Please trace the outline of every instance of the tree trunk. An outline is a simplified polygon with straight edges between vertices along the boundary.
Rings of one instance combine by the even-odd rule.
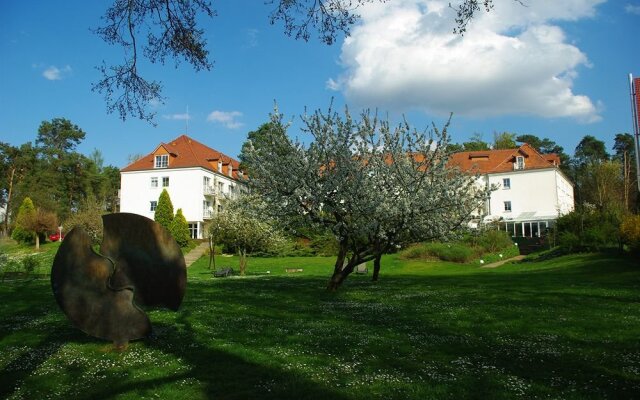
[[[334,272],[328,284],[327,289],[330,291],[336,291],[341,285],[348,276],[352,273],[357,263],[355,262],[355,258],[348,262],[346,266],[339,271]]]
[[[215,244],[212,237],[210,235],[209,240],[209,248],[210,252],[209,263],[209,269],[213,267],[214,271],[216,269],[215,258]]]
[[[40,247],[40,242],[39,235],[36,231],[35,238],[35,249],[38,251]]]
[[[12,192],[13,182],[15,174],[15,166],[11,171],[11,176],[9,181],[9,185],[7,198],[6,205],[4,223],[4,232],[7,237],[9,233],[8,226],[8,220],[11,203]]]
[[[246,251],[240,250],[239,251],[239,265],[240,275],[243,276],[245,275],[246,269],[247,260],[245,259],[247,258]]]
[[[376,282],[377,280],[378,282],[380,268],[381,262],[381,258],[382,254],[380,253],[378,254],[377,254],[375,259],[374,260],[374,268],[372,277],[372,281]]]
[[[330,291],[336,291],[344,281],[354,270],[357,265],[363,261],[357,253],[354,253],[350,260],[346,258],[348,251],[346,243],[340,245],[341,246],[335,266],[333,274],[329,281],[327,288]],[[347,262],[345,266],[345,259],[347,259]]]
[[[342,270],[344,266],[344,261],[346,257],[347,253],[347,247],[341,243],[340,246],[338,254],[334,267],[334,275]]]
[[[341,241],[338,254],[334,267],[334,272],[328,283],[327,290],[334,291],[341,285],[344,280],[353,269],[353,265],[351,268],[351,271],[345,274],[345,268],[348,268],[349,264],[348,263],[346,267],[344,264],[348,251],[346,243]]]

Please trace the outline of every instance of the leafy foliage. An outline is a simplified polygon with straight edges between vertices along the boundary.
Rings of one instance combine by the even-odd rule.
[[[480,151],[489,150],[489,144],[482,139],[482,134],[478,133],[474,133],[470,141],[464,142],[462,146],[464,151]]]
[[[160,195],[158,200],[157,207],[154,214],[154,220],[164,227],[170,232],[171,225],[174,218],[173,206],[169,195],[166,189],[163,189]]]
[[[636,254],[640,256],[640,215],[627,215],[623,220],[620,229],[623,242],[628,245],[631,251]]]
[[[35,240],[35,248],[39,250],[40,244],[40,238],[45,236],[47,233],[56,231],[58,224],[57,216],[53,213],[38,207],[35,214],[26,219],[26,224],[25,229],[34,232]]]
[[[86,133],[76,125],[69,120],[64,118],[55,118],[50,121],[43,121],[39,127],[36,141],[36,145],[42,149],[47,154],[55,157],[62,158],[64,154],[75,151],[76,146],[85,138]]]
[[[67,220],[63,224],[65,230],[68,232],[76,227],[80,227],[84,229],[91,238],[93,244],[98,244],[102,242],[103,233],[102,216],[104,212],[99,203],[93,198],[89,198],[84,203],[81,209],[76,213],[71,214]]]
[[[188,247],[190,240],[190,235],[188,226],[188,222],[184,216],[181,208],[179,208],[176,213],[170,226],[170,232],[173,237],[176,241],[180,247]]]
[[[557,221],[556,228],[559,246],[570,252],[583,251],[598,251],[607,248],[620,247],[620,228],[621,218],[620,214],[610,210],[600,210],[588,207],[580,207],[572,212],[560,217]]]
[[[515,140],[515,134],[507,132],[500,133],[494,133],[494,149],[512,149],[517,147]]]
[[[615,151],[614,159],[621,164],[622,182],[622,197],[625,209],[632,212],[635,210],[640,211],[640,201],[638,189],[638,178],[636,168],[636,150],[633,136],[627,133],[615,134],[613,150]]]
[[[5,171],[0,180],[0,200],[7,204],[8,212],[5,222],[6,230],[12,217],[17,216],[18,208],[24,198],[29,197],[41,208],[52,211],[62,220],[66,220],[70,214],[82,208],[82,203],[89,197],[94,196],[103,207],[113,212],[117,211],[117,198],[120,179],[119,169],[112,166],[100,166],[95,163],[100,160],[100,153],[90,158],[76,152],[76,148],[85,136],[85,132],[65,118],[56,118],[50,121],[43,121],[40,125],[36,140],[37,146],[28,143],[15,147],[0,143],[0,171]]]
[[[216,214],[210,228],[211,235],[215,235],[221,243],[237,252],[240,258],[240,274],[245,276],[247,264],[247,258],[249,254],[260,251],[268,251],[280,245],[284,239],[278,230],[262,216],[259,210],[263,209],[257,198],[246,196],[234,201],[230,201],[222,212]]]

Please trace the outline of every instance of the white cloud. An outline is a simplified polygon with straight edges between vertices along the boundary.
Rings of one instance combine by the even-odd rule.
[[[191,115],[187,113],[183,113],[181,114],[167,114],[163,115],[164,120],[165,119],[172,120],[191,120]]]
[[[372,4],[362,9],[362,24],[354,28],[342,47],[341,61],[345,71],[340,77],[327,81],[327,88],[343,91],[349,101],[360,106],[388,108],[401,111],[415,109],[444,114],[451,112],[458,115],[481,116],[519,114],[530,114],[545,117],[572,117],[585,122],[600,120],[597,108],[588,96],[572,93],[578,67],[589,66],[588,58],[575,45],[568,43],[564,32],[552,21],[575,20],[594,16],[597,5],[606,0],[530,1],[524,6],[515,1],[500,2],[491,13],[478,13],[463,37],[453,34],[455,12],[448,6],[449,0],[396,0],[385,4]]]
[[[259,29],[255,29],[251,28],[253,29],[247,29],[246,32],[246,46],[249,47],[254,47],[258,46],[259,42],[258,39]]]
[[[222,111],[216,110],[208,114],[207,121],[212,122],[221,123],[226,127],[230,129],[237,129],[243,126],[244,124],[236,120],[243,115],[240,111]]]
[[[49,80],[61,80],[65,78],[71,74],[72,68],[68,65],[62,68],[57,67],[52,65],[43,71],[42,76]]]
[[[333,91],[339,91],[341,88],[341,84],[337,81],[331,78],[329,78],[326,83],[326,88]]]
[[[626,12],[630,14],[633,14],[640,15],[640,4],[636,5],[630,4],[626,4],[625,9]]]

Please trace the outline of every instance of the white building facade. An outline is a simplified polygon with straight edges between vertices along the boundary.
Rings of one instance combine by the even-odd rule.
[[[242,181],[243,175],[239,168],[239,162],[184,135],[168,143],[159,145],[153,152],[121,170],[121,186],[120,211],[138,214],[153,219],[161,191],[166,189],[171,199],[175,213],[180,207],[188,223],[191,237],[199,240],[206,236],[206,223],[224,207],[225,200],[234,198],[246,187]]]
[[[559,167],[560,159],[554,154],[541,154],[529,145],[525,144],[518,149],[502,150],[493,150],[457,153],[453,155],[452,162],[464,170],[478,174],[478,185],[482,187],[498,188],[492,192],[483,212],[483,222],[499,222],[501,227],[515,237],[540,237],[552,226],[558,217],[574,210],[573,185]]]

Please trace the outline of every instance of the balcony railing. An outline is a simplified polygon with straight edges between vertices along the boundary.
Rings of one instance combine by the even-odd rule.
[[[213,218],[213,214],[214,214],[212,210],[206,210],[204,211],[203,212],[203,218],[205,219],[209,219]]]
[[[215,196],[216,194],[216,189],[212,186],[203,186],[204,195],[209,196]]]

